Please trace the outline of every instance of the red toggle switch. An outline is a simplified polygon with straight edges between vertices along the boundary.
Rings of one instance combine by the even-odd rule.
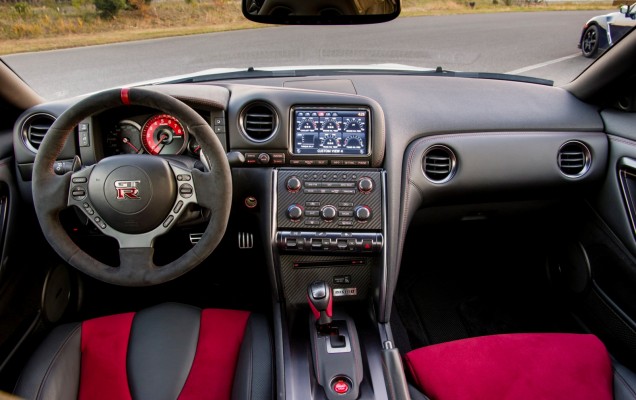
[[[348,392],[349,390],[349,385],[343,380],[339,380],[333,385],[333,389],[336,393],[340,394],[344,394]]]

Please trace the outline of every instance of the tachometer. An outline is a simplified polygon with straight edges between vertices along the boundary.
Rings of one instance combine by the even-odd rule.
[[[122,120],[109,132],[106,138],[106,142],[111,154],[134,154],[143,152],[143,149],[141,141],[141,129],[140,125],[133,121],[127,120]]]
[[[141,139],[144,149],[150,154],[181,154],[185,148],[187,141],[187,135],[181,123],[175,118],[167,114],[161,114],[151,117],[144,125],[141,134]]]

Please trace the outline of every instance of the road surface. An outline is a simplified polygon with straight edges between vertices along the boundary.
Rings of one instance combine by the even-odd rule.
[[[43,96],[50,100],[167,76],[180,75],[218,67],[251,67],[385,63],[394,63],[433,68],[440,66],[447,70],[513,73],[550,79],[557,85],[569,82],[593,61],[581,56],[576,46],[584,22],[593,16],[610,11],[595,11],[502,13],[401,18],[382,24],[347,26],[288,26],[225,32],[51,51],[9,55],[2,58]]]

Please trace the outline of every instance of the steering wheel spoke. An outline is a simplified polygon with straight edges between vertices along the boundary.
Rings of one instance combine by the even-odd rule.
[[[139,247],[135,248],[119,248],[120,263],[118,269],[118,273],[127,280],[133,280],[141,282],[147,282],[150,275],[158,268],[153,262],[154,248],[150,247]]]

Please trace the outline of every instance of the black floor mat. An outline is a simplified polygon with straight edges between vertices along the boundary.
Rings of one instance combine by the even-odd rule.
[[[575,332],[581,330],[559,298],[550,290],[545,273],[545,262],[549,236],[525,225],[473,223],[439,227],[418,232],[409,232],[405,249],[399,283],[394,300],[402,324],[408,335],[411,348],[470,337],[503,333],[530,332]]]

